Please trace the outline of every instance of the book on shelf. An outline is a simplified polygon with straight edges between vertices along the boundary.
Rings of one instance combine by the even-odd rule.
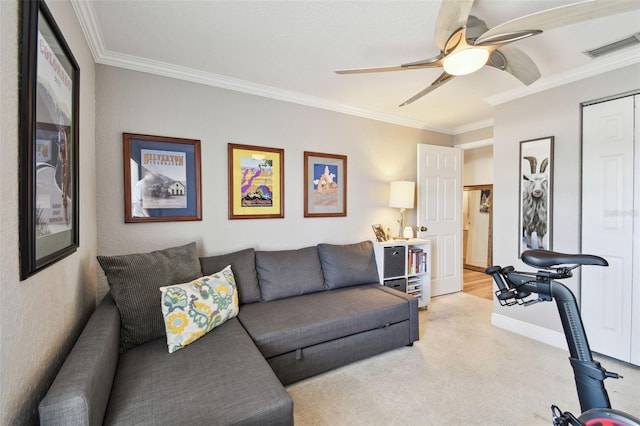
[[[417,247],[410,247],[408,251],[408,274],[418,274],[427,272],[427,256],[426,252],[422,249]]]

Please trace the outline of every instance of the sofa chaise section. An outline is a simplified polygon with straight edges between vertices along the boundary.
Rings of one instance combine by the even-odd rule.
[[[237,319],[233,318],[191,344],[184,350],[180,350],[168,356],[166,339],[160,338],[129,350],[121,355],[105,420],[105,425],[174,425],[178,424],[239,425],[280,425],[293,423],[293,402]]]
[[[166,338],[159,338],[119,354],[120,319],[118,310],[109,292],[90,319],[39,408],[40,423],[50,425],[116,425],[208,424],[213,425],[288,425],[293,423],[293,402],[238,320],[233,318],[189,346],[189,350],[167,354]]]

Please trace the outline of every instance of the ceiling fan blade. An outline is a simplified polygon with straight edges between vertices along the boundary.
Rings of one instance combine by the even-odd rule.
[[[545,10],[514,19],[494,27],[480,36],[475,43],[477,45],[506,42],[500,40],[515,41],[512,34],[526,33],[532,30],[547,30],[580,22],[627,11],[640,9],[640,2],[625,0],[589,0]]]
[[[436,44],[441,51],[445,51],[446,42],[453,33],[466,25],[469,14],[475,0],[443,0],[439,12],[436,22],[434,37]]]
[[[401,104],[400,107],[410,104],[436,89],[445,83],[453,78],[454,76],[447,73],[443,72],[432,84],[423,90]]]
[[[401,66],[409,69],[414,68],[419,68],[438,67],[442,66],[441,60],[445,57],[442,53],[434,57],[429,58],[414,62],[402,64]]]
[[[514,76],[526,85],[530,85],[540,77],[540,73],[536,65],[530,57],[521,50],[517,48],[508,46],[510,47],[502,47],[494,51],[491,55],[487,65],[506,71]]]
[[[489,30],[489,29],[484,21],[480,19],[473,15],[469,15],[466,25],[466,30],[465,34],[467,39],[474,40],[484,33]]]
[[[414,69],[434,67],[441,67],[442,63],[441,60],[445,57],[442,53],[437,56],[414,62],[403,64],[399,66],[382,67],[374,68],[350,69],[336,70],[335,73],[340,74],[372,73],[379,72],[396,71]]]
[[[335,73],[340,74],[347,74],[368,73],[384,72],[391,71],[398,71],[412,69],[404,66],[390,66],[388,67],[365,68],[357,69],[347,69],[335,70]]]

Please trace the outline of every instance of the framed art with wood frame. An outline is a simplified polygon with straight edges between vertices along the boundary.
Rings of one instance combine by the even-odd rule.
[[[44,1],[22,1],[22,26],[20,78],[20,172],[19,195],[20,223],[20,279],[23,280],[50,265],[74,253],[79,245],[79,192],[78,188],[79,172],[79,127],[78,114],[79,110],[80,72],[79,67],[70,49]]]
[[[229,206],[229,219],[259,219],[284,218],[284,149],[228,143],[228,172],[229,186],[228,190]]]
[[[553,158],[554,136],[537,139],[529,140],[520,142],[519,175],[520,184],[519,247],[518,255],[529,249],[539,249],[552,250],[552,212],[553,190]]]
[[[199,140],[125,133],[123,133],[124,199],[126,223],[184,221],[197,221],[202,219],[201,186],[201,156]]]
[[[304,151],[304,217],[343,217],[347,215],[347,156]]]

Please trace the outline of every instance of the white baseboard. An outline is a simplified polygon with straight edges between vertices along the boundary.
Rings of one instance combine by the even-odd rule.
[[[495,326],[530,338],[555,347],[566,350],[568,349],[565,337],[563,333],[558,332],[529,323],[518,320],[513,318],[498,314],[494,312],[491,318],[491,324]]]

